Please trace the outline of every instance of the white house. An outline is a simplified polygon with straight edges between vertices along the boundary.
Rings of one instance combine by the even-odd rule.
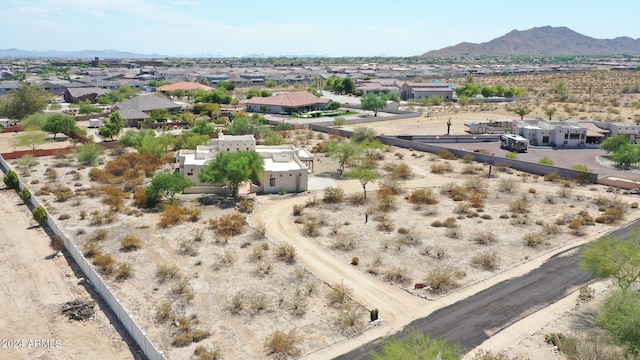
[[[587,133],[587,128],[576,123],[561,121],[527,120],[522,120],[518,121],[514,121],[513,126],[514,133],[528,139],[532,145],[567,147],[577,147],[585,145]]]
[[[198,178],[199,172],[212,161],[219,152],[230,152],[254,150],[264,159],[264,171],[261,177],[260,184],[252,184],[251,191],[261,193],[277,193],[283,190],[288,193],[302,192],[308,190],[308,174],[313,170],[313,155],[304,149],[298,149],[292,145],[270,146],[256,146],[256,141],[253,135],[227,136],[221,133],[218,138],[210,141],[207,145],[198,146],[196,150],[190,150],[182,149],[177,153],[176,158],[178,165],[178,171],[193,182],[195,186],[190,190],[197,192],[219,192],[220,188],[208,183],[201,182]]]

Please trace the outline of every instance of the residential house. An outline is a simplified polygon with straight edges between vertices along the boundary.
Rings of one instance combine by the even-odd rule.
[[[251,112],[280,113],[292,114],[295,113],[303,113],[313,111],[324,110],[330,101],[328,98],[321,98],[314,95],[307,91],[299,91],[295,92],[290,92],[268,97],[254,97],[246,101],[246,111]]]
[[[446,103],[453,100],[453,90],[447,83],[404,83],[401,87],[400,96],[402,100],[426,98],[434,96],[441,96]]]
[[[622,135],[628,137],[630,141],[635,142],[639,140],[640,129],[640,125],[632,123],[614,122],[616,123],[605,122],[599,121],[593,123],[600,130],[599,132],[603,133],[608,132],[609,136]]]
[[[189,191],[198,192],[220,192],[221,188],[211,184],[201,182],[198,178],[199,172],[211,162],[219,152],[230,152],[254,150],[264,159],[264,172],[260,175],[260,184],[252,184],[250,191],[260,193],[277,193],[281,191],[285,191],[290,193],[306,191],[308,187],[308,174],[312,171],[313,155],[304,149],[297,149],[294,145],[271,146],[257,146],[253,135],[229,136],[220,133],[217,139],[212,139],[206,146],[198,146],[196,150],[181,149],[176,155],[179,173],[186,177],[194,183],[194,187]]]
[[[99,96],[109,93],[109,91],[107,90],[95,87],[81,87],[77,88],[66,88],[63,96],[65,101],[69,103],[77,103],[87,101],[91,103],[96,103]]]
[[[17,90],[21,87],[20,86],[17,82],[10,81],[12,82],[6,82],[0,83],[0,95],[8,94],[9,93],[13,90]]]
[[[161,96],[153,94],[142,94],[120,103],[114,104],[112,107],[112,111],[119,111],[122,118],[126,126],[133,127],[139,127],[140,120],[149,119],[148,113],[157,109],[165,109],[170,113],[176,112],[181,110],[181,105],[175,103]]]
[[[512,127],[512,121],[505,119],[493,119],[486,122],[477,121],[467,122],[464,123],[465,131],[471,134],[505,134],[508,130],[510,131]]]
[[[192,90],[197,90],[210,91],[215,89],[212,87],[195,82],[177,82],[177,83],[160,86],[156,90],[160,92],[165,93],[177,90],[182,90],[186,92]]]
[[[587,128],[577,123],[561,121],[527,120],[514,121],[513,126],[514,133],[528,139],[531,145],[567,147],[575,147],[584,146],[586,142]]]

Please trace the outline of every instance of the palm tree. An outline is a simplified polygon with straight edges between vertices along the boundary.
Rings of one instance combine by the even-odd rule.
[[[521,120],[523,120],[524,116],[530,113],[530,112],[531,111],[526,108],[522,107],[515,109],[515,113],[520,116]]]
[[[545,108],[545,114],[549,117],[549,121],[553,120],[552,119],[552,116],[556,113],[557,109],[555,107]]]

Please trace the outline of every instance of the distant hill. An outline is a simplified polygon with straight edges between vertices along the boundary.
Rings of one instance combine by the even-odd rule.
[[[59,51],[55,50],[39,51],[34,51],[11,48],[12,49],[0,49],[0,58],[63,58],[86,59],[93,59],[94,57],[115,59],[118,58],[163,58],[167,57],[166,55],[154,54],[142,54],[112,50],[92,50],[70,51]]]
[[[532,55],[603,55],[640,54],[640,39],[633,39],[629,37],[618,37],[614,39],[597,39],[583,35],[565,27],[558,27],[544,26],[522,31],[514,30],[503,36],[480,44],[465,42],[452,46],[426,52],[421,56],[434,57],[480,56]]]

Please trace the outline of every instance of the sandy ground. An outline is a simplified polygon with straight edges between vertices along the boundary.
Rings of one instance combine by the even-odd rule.
[[[201,343],[221,350],[225,358],[263,358],[264,335],[275,329],[294,330],[304,335],[302,350],[310,360],[331,358],[381,336],[391,335],[416,318],[465,298],[503,280],[526,273],[554,254],[600,236],[613,227],[600,226],[588,229],[588,235],[579,238],[564,231],[553,245],[534,250],[520,247],[519,251],[529,252],[527,258],[507,259],[516,244],[501,236],[494,250],[500,251],[505,261],[497,273],[466,269],[467,275],[459,289],[443,297],[426,300],[410,292],[412,285],[424,276],[425,268],[412,269],[411,282],[398,287],[364,271],[364,264],[372,260],[362,246],[362,267],[357,269],[348,263],[352,255],[330,249],[327,232],[320,238],[304,237],[291,215],[293,204],[305,204],[312,196],[322,197],[321,187],[330,184],[339,186],[348,194],[362,192],[358,181],[329,178],[325,175],[337,168],[326,158],[317,164],[316,193],[298,196],[257,196],[258,205],[249,222],[256,227],[264,222],[271,244],[290,243],[296,248],[298,262],[310,275],[299,275],[294,268],[273,261],[272,276],[256,275],[256,263],[249,260],[250,250],[261,244],[247,234],[222,245],[207,231],[205,241],[197,246],[197,255],[187,256],[176,254],[181,242],[206,224],[209,218],[232,212],[232,208],[197,205],[194,196],[180,196],[184,205],[203,210],[202,221],[161,230],[157,225],[158,213],[146,213],[141,218],[134,212],[121,211],[114,224],[91,226],[88,219],[78,221],[80,212],[106,209],[99,199],[85,199],[78,204],[56,202],[51,195],[43,197],[55,216],[68,212],[74,220],[62,223],[67,233],[76,235],[74,240],[81,247],[93,231],[101,228],[109,230],[109,239],[103,243],[103,250],[113,255],[117,260],[134,264],[135,277],[124,282],[111,281],[111,285],[145,327],[152,338],[173,359],[188,359],[195,346],[177,349],[171,347],[172,327],[158,324],[152,319],[159,303],[168,300],[169,285],[158,285],[153,278],[159,264],[175,264],[187,277],[196,294],[194,302],[180,310],[187,316],[197,314],[199,326],[211,332],[213,337]],[[570,328],[569,314],[576,314],[585,307],[575,307],[575,294],[571,293],[563,300],[526,318],[492,337],[481,347],[497,351],[508,349],[509,354],[525,355],[533,359],[546,358],[551,350],[541,339],[547,328]],[[587,200],[598,195],[610,196],[603,187],[574,189],[569,200],[561,200],[550,214],[542,200],[545,194],[556,194],[559,186],[529,179],[521,183],[517,194],[496,199],[495,190],[496,182],[489,184],[493,195],[487,199],[487,212],[495,215],[489,224],[495,224],[506,205],[522,192],[534,187],[539,195],[533,200],[534,209],[529,216],[533,219],[586,208],[595,216],[597,211]],[[335,311],[326,306],[325,297],[329,286],[342,283],[352,289],[353,298],[361,305],[362,318],[368,318],[367,309],[379,308],[382,320],[381,324],[360,326],[358,331],[367,330],[351,337],[335,331]],[[263,292],[272,304],[284,295],[315,282],[318,294],[307,298],[307,315],[300,317],[291,315],[289,304],[283,307],[270,305],[271,310],[261,315],[244,312],[239,316],[228,314],[230,299],[241,291],[246,295]],[[395,149],[385,157],[388,162],[397,162],[393,152],[403,153],[403,161],[410,165],[417,177],[402,184],[408,189],[427,186],[437,189],[449,182],[463,182],[468,175],[460,175],[461,161],[452,162],[455,170],[447,175],[433,175],[429,169],[436,160],[428,156],[418,158],[406,150]],[[404,133],[408,132],[434,134],[446,132],[446,121],[453,113],[444,113],[437,116],[395,121],[383,124],[367,124],[380,133]],[[45,162],[56,167],[60,176],[57,181],[78,188],[85,188],[88,169],[80,171],[79,181],[70,174],[77,165],[55,165],[59,160],[51,158],[41,163],[28,180],[42,177]],[[362,210],[350,211],[346,208],[334,212],[351,225],[344,227],[364,238],[378,240],[391,235],[361,228]],[[400,206],[396,227],[421,228],[430,234],[436,230],[427,226],[434,219],[413,216],[410,206]],[[144,237],[143,249],[133,253],[118,252],[119,239],[129,232]],[[505,116],[500,112],[480,114],[459,114],[452,119],[452,134],[461,133],[463,121]],[[31,290],[23,296],[36,302],[57,295],[61,300],[48,300],[54,304],[66,301],[63,290],[48,291],[39,287],[40,294]],[[465,233],[470,234],[488,224],[471,219],[460,219]],[[415,248],[403,253],[389,256],[386,265],[403,264],[404,254],[418,259]],[[438,206],[439,220],[448,217],[455,205],[443,199]],[[86,343],[95,343],[100,334],[82,331]],[[45,240],[41,254],[26,263],[37,263],[49,253]],[[508,220],[501,220],[506,231],[523,234],[525,230],[508,225]],[[52,272],[36,268],[19,279]],[[221,260],[228,252],[237,260],[231,265],[223,264]],[[3,302],[19,310],[23,304],[4,297]],[[437,240],[447,241],[442,229],[437,229]],[[452,246],[450,262],[457,262],[456,249]],[[382,241],[366,251],[379,252]],[[125,351],[124,357],[95,355],[107,358],[126,358],[132,355]],[[632,197],[616,194],[626,201],[632,201]],[[6,145],[5,137],[12,134],[3,134],[0,143]],[[630,213],[627,221],[637,217],[638,213]],[[501,177],[517,177],[517,174],[500,174]],[[367,187],[372,194],[376,184]],[[76,338],[71,330],[67,338]],[[33,186],[35,192],[43,183]],[[63,260],[59,257],[46,263]],[[74,358],[71,353],[62,358]],[[312,147],[313,141],[304,146]]]
[[[134,355],[104,313],[96,306],[96,318],[84,322],[70,321],[59,312],[59,305],[74,299],[92,300],[91,296],[83,286],[78,284],[78,277],[63,255],[48,259],[52,252],[48,245],[49,239],[46,233],[33,222],[27,209],[14,191],[1,190],[0,197],[0,261],[2,268],[0,275],[0,338],[2,342],[0,349],[0,359],[134,359]]]

